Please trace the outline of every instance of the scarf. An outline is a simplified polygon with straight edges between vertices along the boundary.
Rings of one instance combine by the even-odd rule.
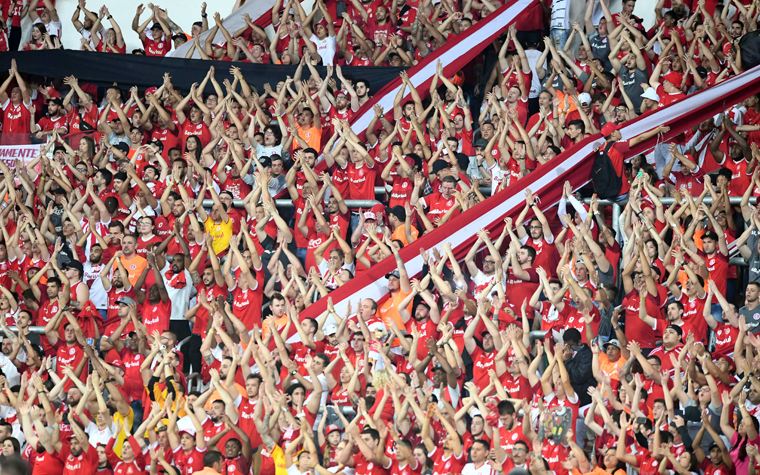
[[[171,268],[163,275],[167,281],[169,286],[175,289],[180,289],[184,288],[187,284],[184,270],[178,274],[174,274]]]

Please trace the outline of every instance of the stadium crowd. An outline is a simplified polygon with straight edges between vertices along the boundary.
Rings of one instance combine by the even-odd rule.
[[[366,131],[350,126],[355,114],[374,94],[369,78],[344,75],[341,66],[412,66],[502,6],[495,0],[317,3],[308,16],[298,1],[277,1],[272,11],[274,39],[246,17],[247,28],[229,33],[216,13],[213,29],[223,32],[225,43],[199,42],[208,25],[205,5],[188,35],[158,5],[139,6],[131,25],[145,47],[131,53],[160,56],[188,41],[203,59],[298,65],[295,75],[258,91],[232,63],[233,82],[218,83],[214,67],[186,92],[174,87],[170,76],[144,92],[125,84],[99,89],[73,76],[53,81],[23,75],[14,61],[0,89],[3,146],[40,143],[40,155],[28,162],[0,163],[0,333],[0,471],[11,474],[322,475],[574,474],[757,475],[760,457],[760,290],[760,210],[751,204],[760,193],[760,100],[756,95],[657,147],[652,158],[629,150],[666,131],[665,125],[623,141],[620,126],[743,72],[738,39],[757,28],[758,2],[659,0],[655,27],[645,29],[630,0],[613,16],[604,0],[589,0],[583,23],[569,22],[569,0],[536,3],[488,49],[451,78],[439,63],[429,91],[417,91],[405,73],[391,113],[379,107]],[[439,227],[600,132],[605,141],[598,153],[608,175],[594,183],[599,194],[624,206],[618,223],[594,191],[565,184],[558,208],[544,209],[528,190],[522,212],[497,237],[483,230],[462,262],[449,245],[420,251],[425,263],[421,276],[409,276],[398,251]],[[2,49],[61,49],[61,23],[53,1],[45,0],[33,8],[23,2],[2,2]],[[91,12],[81,0],[72,21],[81,34],[80,48],[101,53],[126,53],[123,32],[106,6]],[[398,268],[387,275],[388,300],[353,298],[346,312],[335,312],[330,294],[385,259],[395,259]],[[301,313],[319,297],[328,299],[328,309],[315,320]],[[35,21],[30,38],[22,38],[20,22],[27,14]],[[373,207],[350,208],[351,200],[378,201]],[[274,206],[281,197],[292,200],[293,209]],[[740,256],[747,266],[731,265],[730,256]]]

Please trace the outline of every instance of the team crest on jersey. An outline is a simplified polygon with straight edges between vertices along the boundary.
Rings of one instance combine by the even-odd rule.
[[[75,347],[74,349],[73,347],[69,349],[69,353],[70,355],[74,355],[75,353]]]

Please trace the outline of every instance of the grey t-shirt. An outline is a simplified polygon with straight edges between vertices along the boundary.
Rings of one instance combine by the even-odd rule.
[[[720,418],[721,408],[715,408],[711,403],[706,408],[711,419],[711,425],[714,430],[720,434]],[[702,421],[696,421],[686,420],[686,426],[689,434],[693,439],[699,431],[702,426]],[[700,447],[707,453],[709,453],[709,448],[714,442],[709,432],[705,431]],[[697,407],[697,402],[691,399],[686,402],[686,407]]]
[[[611,50],[608,36],[603,37],[598,34],[598,30],[587,36],[591,47],[594,58],[598,59],[603,62],[605,70],[609,71],[612,67],[608,57]]]
[[[739,314],[742,319],[743,318],[749,330],[756,334],[760,332],[760,305],[756,305],[753,309],[750,309],[746,306],[739,308]]]
[[[757,230],[753,230],[745,245],[750,249],[752,253],[749,259],[747,259],[749,279],[749,282],[756,282],[760,283],[760,253],[758,253],[758,243],[760,240],[760,234],[758,234]],[[749,223],[745,222],[745,226],[749,226]]]
[[[597,267],[596,271],[602,285],[615,285],[614,272],[614,268],[611,264],[607,272],[602,272],[601,268]]]
[[[640,109],[641,104],[643,100],[641,97],[644,91],[640,83],[648,83],[649,79],[645,71],[639,70],[629,71],[623,64],[618,72],[618,74],[623,84],[624,90],[631,100],[637,113]]]

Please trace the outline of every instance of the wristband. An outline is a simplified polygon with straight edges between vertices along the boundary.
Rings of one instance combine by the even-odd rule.
[[[200,15],[203,17],[201,18],[207,18],[207,16],[209,15],[205,14]]]
[[[109,19],[112,19],[112,15],[108,15],[107,18],[107,19],[111,20]]]

